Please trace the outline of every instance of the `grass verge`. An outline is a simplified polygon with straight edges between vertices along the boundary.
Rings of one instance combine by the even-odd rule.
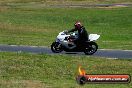
[[[132,3],[132,1],[130,0],[0,0],[0,3],[4,4],[11,3],[42,3],[50,5],[51,3],[52,5],[55,4],[53,5],[58,4],[62,4],[60,5],[65,4],[63,5],[68,4],[106,4],[121,3]]]
[[[78,85],[75,80],[76,75],[77,77],[78,71],[78,66],[81,65],[85,69],[88,74],[128,74],[132,75],[132,60],[119,59],[115,60],[112,59],[100,58],[89,56],[80,56],[60,55],[52,55],[38,54],[18,53],[0,52],[0,87],[3,88],[32,88],[44,88],[48,87],[55,88],[77,88],[81,87],[86,88],[90,87],[95,88],[112,88],[110,87],[119,88],[128,88],[132,87],[132,83],[128,84],[87,84],[83,86]]]

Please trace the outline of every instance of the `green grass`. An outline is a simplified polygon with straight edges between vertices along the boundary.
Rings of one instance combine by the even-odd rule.
[[[132,20],[131,22],[132,16],[132,8],[128,7],[124,8],[69,8],[47,8],[40,5],[45,5],[45,2],[40,2],[42,0],[0,0],[0,44],[23,45],[47,46],[50,46],[53,41],[54,41],[56,37],[59,32],[64,30],[73,28],[73,25],[76,20],[81,20],[89,33],[96,33],[102,35],[98,41],[99,48],[123,49],[132,49]],[[88,84],[81,86],[76,83],[75,78],[78,74],[78,66],[81,65],[85,69],[88,74],[128,74],[132,75],[132,60],[122,59],[115,60],[103,58],[88,56],[81,56],[59,55],[33,54],[23,53],[18,53],[0,52],[0,88],[44,88],[49,87],[54,88],[81,88],[79,87],[88,88],[132,88],[132,83],[128,84]],[[86,0],[83,2],[80,0],[77,2],[70,1],[65,4],[70,3],[75,4],[80,3],[84,4],[84,3],[88,4],[107,3],[127,3],[132,1],[130,0],[109,0],[105,1],[101,0]],[[61,4],[65,2],[56,2],[56,4]],[[52,4],[55,2],[49,1],[48,4]],[[35,4],[26,2],[34,2],[39,2]],[[14,3],[16,2],[19,4],[6,4],[9,3]]]
[[[25,8],[17,6],[4,6],[0,10],[0,43],[2,44],[25,45],[46,46],[50,46],[51,44],[55,39],[59,32],[64,30],[73,28],[73,25],[76,20],[81,20],[89,33],[96,33],[101,35],[100,39],[98,40],[98,44],[100,48],[104,48],[123,49],[132,49],[132,20],[131,22],[132,16],[132,8],[126,7],[128,8],[105,8],[107,9],[99,8]]]
[[[100,58],[89,56],[79,56],[59,55],[50,55],[38,54],[18,53],[0,52],[0,88],[43,88],[47,87],[56,88],[77,88],[81,87],[86,88],[111,88],[111,87],[116,88],[128,88],[132,87],[132,83],[128,84],[87,84],[83,86],[78,85],[75,80],[75,78],[78,74],[78,66],[81,65],[86,70],[87,74],[128,74],[132,75],[132,60],[128,60],[122,59],[114,60],[110,59]]]
[[[132,1],[130,0],[0,0],[0,1],[2,4],[9,3],[24,3],[37,2],[41,3],[54,4],[100,4],[107,3],[105,4],[111,3],[109,4],[114,3],[131,3]]]

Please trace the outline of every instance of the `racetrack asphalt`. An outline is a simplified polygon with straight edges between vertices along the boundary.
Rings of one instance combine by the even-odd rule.
[[[122,7],[126,6],[124,7],[132,7],[132,3],[128,4],[75,4],[71,5],[73,4],[65,5],[51,5],[48,7],[58,7],[58,8],[62,7],[60,8],[65,7],[76,7],[74,8],[81,7],[85,8],[90,7],[109,7],[113,6]]]
[[[75,3],[71,4],[55,4],[51,5],[53,4],[49,5],[42,3],[43,4],[37,3],[32,3],[28,4],[30,3],[24,5],[24,7],[22,3],[22,5],[19,3],[7,3],[9,4],[5,6],[12,6],[10,7],[16,6],[30,8],[43,8],[47,7],[52,8],[89,8],[98,7],[96,8],[101,7],[105,8],[110,7],[132,7],[132,3],[125,3],[119,4],[121,3],[117,4],[86,4],[88,3],[82,4],[73,4]],[[0,3],[0,6],[4,6],[5,5],[1,5]]]
[[[19,45],[21,46],[17,45],[0,45],[0,51],[3,52],[25,52],[29,53],[44,54],[57,54],[59,53],[53,53],[50,48],[46,47],[39,46],[41,47],[35,46],[23,46]],[[105,49],[107,50],[103,49],[99,49],[94,55],[91,56],[101,57],[105,57],[111,59],[132,59],[132,50],[114,50],[110,49],[112,50]],[[82,52],[76,52],[68,53],[70,52],[66,53],[68,52],[64,52],[58,54],[75,55],[86,55]]]

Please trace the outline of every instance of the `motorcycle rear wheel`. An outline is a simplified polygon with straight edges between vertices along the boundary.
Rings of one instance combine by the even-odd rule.
[[[51,48],[52,52],[57,53],[59,53],[63,51],[61,44],[58,42],[53,42],[51,46]]]
[[[97,43],[93,42],[89,42],[87,46],[85,47],[84,52],[86,55],[92,55],[97,51],[98,47]]]

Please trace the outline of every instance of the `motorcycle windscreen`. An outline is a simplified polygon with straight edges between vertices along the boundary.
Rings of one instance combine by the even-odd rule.
[[[101,35],[94,34],[90,34],[89,36],[89,40],[92,41],[96,41],[100,36]]]

